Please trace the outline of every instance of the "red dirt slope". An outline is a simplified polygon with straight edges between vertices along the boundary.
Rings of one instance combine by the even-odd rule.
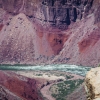
[[[39,85],[38,81],[34,80],[36,79],[31,79],[21,76],[19,76],[13,73],[14,72],[10,72],[4,71],[6,72],[0,71],[0,84],[2,88],[3,86],[5,90],[6,89],[13,93],[13,94],[17,96],[21,99],[26,100],[43,100],[40,93],[39,92],[38,83]],[[12,97],[15,98],[13,100],[16,98]]]

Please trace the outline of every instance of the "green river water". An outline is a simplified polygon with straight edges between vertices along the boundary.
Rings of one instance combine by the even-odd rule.
[[[21,70],[22,71],[27,71],[25,70],[30,71],[30,70],[33,71],[41,71],[39,70],[43,71],[41,70],[45,71],[49,70],[48,71],[50,70],[51,72],[53,70],[58,71],[71,72],[71,73],[80,75],[85,76],[88,70],[89,72],[90,68],[91,67],[86,67],[73,65],[61,64],[57,64],[53,65],[39,65],[37,66],[33,65],[35,66],[27,65],[0,65],[0,70],[10,70],[17,71]]]

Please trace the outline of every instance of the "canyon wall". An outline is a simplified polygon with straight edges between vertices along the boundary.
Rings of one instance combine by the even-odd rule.
[[[58,28],[64,29],[64,28],[66,29],[68,25],[70,25],[71,22],[75,22],[78,19],[82,19],[82,17],[84,17],[89,14],[89,11],[92,6],[93,2],[93,0],[41,0],[43,1],[39,0],[17,0],[19,1],[13,0],[1,0],[1,7],[8,12],[12,14],[16,14],[15,15],[21,12],[23,12],[23,13],[31,18],[35,17],[37,19],[42,21],[42,23],[45,22],[48,24],[53,25],[51,26],[56,26]]]
[[[100,49],[99,45],[100,41],[100,32],[99,34],[100,28],[100,23],[99,25],[100,20],[100,16],[99,12],[100,8],[100,1],[98,0],[41,0],[43,1],[37,0],[17,0],[19,1],[13,0],[0,0],[0,32],[0,63],[3,64],[11,63],[13,64],[17,63],[24,64],[31,64],[50,63],[48,64],[55,63],[62,63],[75,64],[85,66],[96,66],[99,64],[100,60],[100,55],[99,51]]]

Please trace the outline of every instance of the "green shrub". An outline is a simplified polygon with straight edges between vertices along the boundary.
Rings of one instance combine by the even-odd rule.
[[[79,79],[77,80],[71,80],[65,81],[61,83],[56,84],[57,86],[57,88],[56,88],[58,92],[58,94],[54,93],[52,93],[52,95],[55,99],[56,97],[56,100],[66,100],[65,97],[71,93],[77,88],[79,87],[79,85],[83,83],[83,80]],[[50,89],[54,88],[55,85],[53,85]]]

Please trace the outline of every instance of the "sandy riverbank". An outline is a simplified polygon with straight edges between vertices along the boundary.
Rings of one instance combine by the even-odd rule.
[[[58,79],[66,80],[66,76],[73,76],[73,79],[85,79],[83,78],[85,77],[74,74],[65,72],[53,71],[16,71],[17,74],[27,77],[32,78],[39,78],[49,80],[60,80]]]
[[[31,78],[39,78],[49,80],[57,80],[61,79],[66,80],[64,76],[57,75],[59,76],[55,75],[55,73],[53,74],[49,72],[35,71],[17,71],[16,73],[21,75],[24,76]]]

